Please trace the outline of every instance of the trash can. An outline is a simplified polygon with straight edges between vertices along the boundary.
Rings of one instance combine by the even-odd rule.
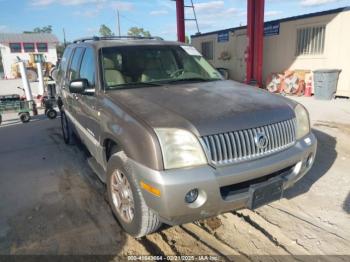
[[[316,99],[321,100],[329,100],[333,99],[336,93],[337,89],[338,80],[341,70],[335,69],[325,69],[321,70],[316,70],[312,73],[314,73],[314,94]]]
[[[228,69],[224,68],[216,68],[225,80],[228,80],[229,78],[229,74]]]

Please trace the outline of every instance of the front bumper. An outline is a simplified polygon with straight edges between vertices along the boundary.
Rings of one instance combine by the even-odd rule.
[[[133,171],[139,183],[144,182],[160,190],[160,196],[156,196],[147,191],[141,190],[147,205],[156,212],[158,213],[162,221],[171,225],[187,223],[192,221],[209,217],[228,211],[248,207],[250,198],[249,187],[249,183],[255,184],[263,179],[269,179],[272,177],[283,177],[283,188],[286,189],[290,187],[307,173],[311,167],[315,158],[317,144],[317,140],[311,132],[309,135],[300,140],[293,146],[283,151],[258,159],[227,166],[214,168],[208,165],[193,168],[158,171],[150,169],[131,160],[130,161]],[[197,201],[191,204],[185,203],[185,197],[186,193],[195,188],[199,189],[200,194]],[[232,192],[227,193],[232,187]]]

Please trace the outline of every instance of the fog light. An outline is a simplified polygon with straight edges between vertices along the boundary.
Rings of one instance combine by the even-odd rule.
[[[185,196],[185,202],[190,204],[191,203],[195,202],[198,197],[198,189],[193,189],[189,191]]]

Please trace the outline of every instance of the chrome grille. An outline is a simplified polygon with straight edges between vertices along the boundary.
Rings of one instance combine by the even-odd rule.
[[[269,125],[243,130],[236,131],[213,135],[205,136],[201,138],[201,142],[205,147],[208,158],[210,162],[215,165],[222,165],[254,159],[274,153],[285,149],[293,145],[296,139],[296,126],[295,119],[284,121]],[[256,140],[259,135],[263,135],[268,138],[267,146],[263,148],[258,146],[258,142]]]

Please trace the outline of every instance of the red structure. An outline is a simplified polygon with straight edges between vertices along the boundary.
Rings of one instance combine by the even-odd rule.
[[[246,55],[246,83],[253,84],[262,87],[262,78],[263,56],[264,27],[264,12],[265,0],[247,0],[248,6],[247,33],[248,43]],[[184,8],[185,10],[184,0],[176,0],[177,20],[177,29],[178,41],[185,42],[185,21]]]
[[[264,32],[264,0],[247,0],[248,6],[247,32],[248,44],[247,48],[246,65],[246,83],[256,85],[262,87],[263,54]]]
[[[181,42],[185,42],[185,9],[184,0],[176,0],[177,21],[177,31],[178,41]]]

